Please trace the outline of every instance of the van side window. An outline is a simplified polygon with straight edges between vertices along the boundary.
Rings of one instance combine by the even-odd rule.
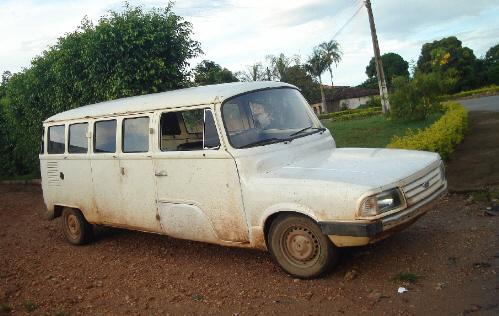
[[[160,121],[161,129],[160,144],[161,151],[188,151],[219,148],[219,144],[218,135],[214,123],[213,117],[210,110],[206,110],[208,121],[205,121],[205,109],[197,109],[193,110],[162,113]]]
[[[197,110],[185,111],[181,112],[187,133],[191,134],[202,133],[203,131],[203,109],[195,109]]]
[[[78,123],[69,125],[69,132],[68,153],[87,153],[88,149],[88,143],[86,135],[88,128],[88,123]]]
[[[208,109],[206,109],[204,113],[204,146],[203,144],[204,149],[212,149],[219,148],[220,146],[220,142],[215,123],[212,111]]]
[[[179,122],[177,118],[177,113],[175,112],[169,112],[167,113],[163,113],[161,117],[161,131],[162,135],[168,135],[170,136],[181,135],[181,131]]]
[[[63,154],[65,151],[65,126],[63,125],[59,125],[55,126],[50,126],[48,130],[48,146],[47,150],[48,154]]]
[[[116,120],[108,120],[106,121],[99,121],[95,122],[94,133],[94,153],[116,153],[116,124],[117,126]]]
[[[149,117],[139,117],[137,118],[132,118],[124,119],[122,125],[123,142],[123,147],[122,149],[124,153],[132,153],[149,152]]]

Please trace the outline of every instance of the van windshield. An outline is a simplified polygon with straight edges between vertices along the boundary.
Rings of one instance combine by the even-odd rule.
[[[318,122],[312,118],[308,103],[297,89],[289,88],[278,88],[252,92],[229,99],[223,104],[222,109],[223,119],[230,143],[234,148],[246,148],[266,145],[272,143],[290,141],[295,138],[315,133],[319,131],[323,131],[323,128]]]

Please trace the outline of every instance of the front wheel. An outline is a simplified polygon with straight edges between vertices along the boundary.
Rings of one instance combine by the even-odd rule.
[[[310,218],[304,216],[287,214],[278,216],[272,223],[268,235],[269,250],[273,259],[284,271],[293,276],[298,278],[307,279],[314,278],[323,275],[331,269],[337,261],[338,251],[326,235],[324,235],[316,223]]]
[[[79,210],[65,207],[63,210],[62,215],[62,227],[64,235],[68,241],[72,244],[76,245],[80,245],[88,243],[91,239],[93,235],[93,228],[91,224],[87,222],[83,215]]]

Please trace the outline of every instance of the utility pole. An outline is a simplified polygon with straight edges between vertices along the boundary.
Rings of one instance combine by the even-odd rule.
[[[368,13],[372,39],[377,75],[378,83],[380,94],[383,113],[389,112],[390,106],[388,96],[388,92],[382,64],[376,31],[370,0],[365,0],[365,5],[367,9]]]

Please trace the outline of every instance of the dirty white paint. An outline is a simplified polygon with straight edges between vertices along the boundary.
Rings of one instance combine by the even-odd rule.
[[[252,90],[277,87],[294,87],[287,84],[272,82],[226,84],[195,88],[112,101],[80,108],[58,114],[44,121],[45,135],[49,126],[65,124],[67,133],[70,124],[88,121],[88,154],[68,154],[67,134],[64,154],[47,154],[47,143],[40,158],[43,194],[49,214],[54,214],[55,206],[66,206],[80,209],[89,222],[93,223],[165,234],[175,237],[243,247],[266,248],[263,233],[265,222],[275,212],[294,212],[306,215],[317,221],[368,222],[403,210],[397,210],[369,218],[358,218],[358,209],[364,197],[395,187],[409,187],[416,181],[439,167],[440,159],[437,154],[417,151],[383,149],[337,148],[329,131],[298,138],[288,143],[279,143],[244,149],[234,149],[229,144],[221,115],[221,104],[229,97]],[[211,109],[214,113],[221,144],[220,148],[191,151],[159,151],[160,115],[166,111],[192,109]],[[121,125],[123,118],[149,116],[149,150],[144,153],[122,153]],[[92,137],[95,120],[117,118],[116,153],[94,155]],[[370,243],[369,238],[331,237],[340,247]],[[442,176],[435,188],[444,189],[447,183]],[[64,173],[64,179],[57,176]]]

